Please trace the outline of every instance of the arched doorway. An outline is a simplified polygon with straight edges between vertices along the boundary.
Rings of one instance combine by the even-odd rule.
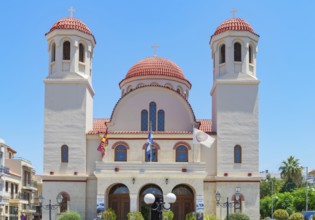
[[[174,213],[174,220],[181,220],[185,219],[186,214],[194,211],[195,209],[194,193],[193,192],[191,188],[186,185],[177,185],[172,191],[176,196],[176,201],[172,206],[172,210]]]
[[[151,207],[144,202],[144,196],[148,193],[150,193],[154,195],[156,199],[156,201],[160,201],[163,200],[163,193],[160,187],[154,184],[150,184],[145,186],[140,190],[139,201],[140,205],[139,203],[140,210],[145,220],[159,220],[159,214],[157,211],[153,211],[150,207],[155,208],[155,204],[151,204],[153,205]]]
[[[125,185],[121,184],[116,184],[118,185],[113,186],[110,191],[109,194],[109,208],[111,208],[116,212],[117,216],[117,220],[127,220],[127,215],[129,211],[130,213],[130,203],[129,190]]]

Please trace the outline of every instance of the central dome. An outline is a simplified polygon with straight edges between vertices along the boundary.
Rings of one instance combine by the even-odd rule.
[[[169,60],[161,57],[149,57],[141,60],[131,67],[127,73],[125,79],[128,79],[133,77],[148,76],[160,76],[173,77],[181,79],[187,81],[182,71],[176,64]]]
[[[213,35],[214,36],[222,33],[228,31],[247,31],[257,35],[254,31],[250,24],[246,21],[244,19],[238,18],[230,18],[232,19],[225,20],[222,24],[218,26]]]

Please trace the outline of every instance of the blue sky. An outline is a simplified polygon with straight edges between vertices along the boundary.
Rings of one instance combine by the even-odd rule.
[[[257,58],[257,74],[260,81],[259,109],[260,113],[260,170],[276,171],[283,160],[292,155],[299,159],[302,165],[315,169],[315,147],[313,140],[315,129],[315,70],[314,65],[315,55],[315,1],[299,1],[272,0],[258,1],[232,0],[194,1],[172,0],[146,1],[142,0],[124,1],[92,1],[57,0],[53,1],[0,1],[1,35],[1,65],[0,69],[1,85],[0,137],[4,139],[6,143],[17,151],[17,156],[26,158],[32,161],[37,173],[42,173],[43,155],[43,130],[44,88],[43,79],[48,75],[48,62],[47,43],[44,35],[57,20],[69,16],[68,10],[71,5],[76,9],[74,16],[86,23],[95,36],[97,41],[93,63],[93,84],[96,94],[94,98],[94,117],[98,118],[109,117],[114,106],[120,95],[118,84],[124,77],[130,67],[142,58],[153,55],[152,43],[160,44],[157,54],[173,61],[180,66],[188,80],[193,84],[189,99],[197,118],[211,118],[211,101],[210,92],[212,84],[212,62],[209,41],[217,26],[231,17],[230,9],[237,8],[237,16],[248,21],[260,36],[259,51]]]

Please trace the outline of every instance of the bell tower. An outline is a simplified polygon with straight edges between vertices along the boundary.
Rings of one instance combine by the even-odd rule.
[[[256,60],[257,46],[259,37],[254,31],[250,24],[244,20],[239,18],[233,18],[223,22],[215,31],[210,40],[210,46],[212,51],[213,67],[213,84],[211,92],[212,100],[212,130],[217,133],[217,165],[216,178],[221,180],[215,186],[216,191],[224,192],[228,196],[234,194],[236,188],[241,190],[242,195],[245,200],[247,195],[252,198],[257,196],[257,201],[250,204],[244,203],[242,207],[246,207],[246,211],[250,216],[251,219],[259,219],[259,137],[258,124],[259,120],[258,109],[258,93],[259,81],[256,75]]]
[[[45,198],[54,200],[58,194],[65,191],[68,197],[66,201],[73,200],[71,201],[79,200],[86,201],[85,197],[86,183],[86,164],[87,146],[86,133],[92,129],[93,125],[93,101],[94,91],[92,85],[92,60],[94,48],[96,42],[94,37],[88,28],[81,20],[71,17],[68,17],[58,20],[45,35],[48,43],[49,64],[48,69],[48,74],[44,81],[45,87],[44,128],[44,152],[43,191]],[[81,215],[84,219],[85,208],[85,204],[81,207],[74,207]],[[77,194],[77,190],[80,190],[80,198]],[[43,213],[44,217],[48,218],[47,213]]]

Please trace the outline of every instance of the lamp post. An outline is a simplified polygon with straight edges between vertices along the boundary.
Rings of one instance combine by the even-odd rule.
[[[235,197],[236,201],[231,201],[230,203],[228,198],[227,196],[227,201],[222,203],[220,203],[220,200],[221,196],[219,192],[217,190],[216,195],[216,202],[217,206],[219,206],[225,208],[226,208],[227,211],[226,220],[229,220],[229,208],[236,207],[234,206],[239,204],[240,194],[239,190],[236,190]]]
[[[51,214],[51,210],[54,210],[58,208],[62,202],[63,198],[64,197],[60,194],[58,194],[58,197],[57,195],[56,200],[58,204],[51,204],[51,200],[49,200],[49,204],[47,205],[43,205],[43,203],[44,199],[42,195],[39,196],[39,199],[40,207],[45,209],[48,210],[49,210],[49,220],[51,220],[52,219]]]
[[[157,211],[159,214],[159,219],[162,220],[162,214],[163,210],[169,210],[170,208],[170,204],[174,203],[176,200],[176,195],[172,193],[168,193],[165,198],[166,202],[162,201],[157,201],[155,202],[155,196],[153,194],[149,193],[145,195],[144,200],[146,204],[150,205],[154,204],[154,202],[156,206],[157,207],[152,207],[151,205],[151,209],[154,211]]]

